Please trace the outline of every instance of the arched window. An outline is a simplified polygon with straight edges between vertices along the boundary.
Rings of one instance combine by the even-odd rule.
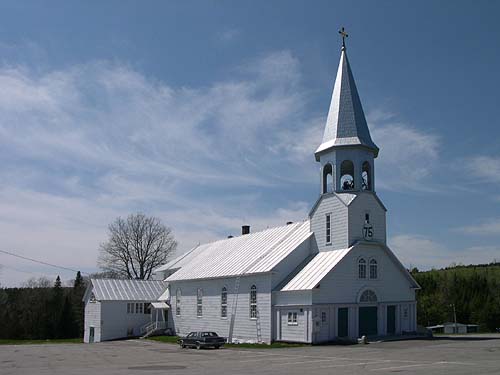
[[[358,277],[361,279],[365,279],[366,277],[366,263],[365,259],[361,258],[358,262]]]
[[[333,191],[333,168],[331,164],[327,163],[323,168],[323,188],[322,192],[323,194],[328,193]]]
[[[363,292],[360,297],[360,302],[363,303],[370,303],[377,302],[377,297],[374,291],[368,289]]]
[[[223,287],[221,293],[221,316],[222,318],[226,318],[227,316],[227,288],[225,287]]]
[[[375,279],[378,277],[377,274],[377,262],[375,259],[371,259],[370,262],[369,266],[370,268],[370,279]]]
[[[257,317],[257,287],[254,285],[252,285],[250,289],[250,318],[252,319],[256,319]]]
[[[362,165],[362,189],[365,190],[372,190],[372,180],[370,163],[366,160]]]
[[[202,317],[203,315],[203,309],[202,304],[203,296],[203,292],[201,288],[198,288],[197,293],[197,317]]]
[[[181,290],[179,287],[176,291],[176,300],[175,298],[176,306],[176,315],[179,316],[181,315]]]
[[[344,160],[341,165],[340,180],[340,186],[342,191],[352,190],[355,188],[354,181],[354,166],[353,162],[349,160]]]

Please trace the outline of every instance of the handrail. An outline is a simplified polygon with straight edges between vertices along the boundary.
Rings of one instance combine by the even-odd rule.
[[[166,329],[167,327],[167,322],[163,321],[161,321],[155,322],[157,321],[143,325],[141,328],[141,333],[150,333],[160,329]]]

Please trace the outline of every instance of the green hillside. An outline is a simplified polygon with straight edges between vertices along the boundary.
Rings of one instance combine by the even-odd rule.
[[[500,328],[500,263],[490,263],[492,264],[448,267],[444,269],[421,272],[415,269],[411,272],[422,288],[417,294],[418,308],[418,324],[425,326],[434,325],[453,320],[453,304],[456,310],[457,322],[466,323],[480,324],[480,331],[495,331],[496,328]]]

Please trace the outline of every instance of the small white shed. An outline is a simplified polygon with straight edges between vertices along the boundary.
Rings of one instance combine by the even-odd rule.
[[[168,298],[167,283],[159,280],[130,280],[108,279],[91,279],[83,298],[85,308],[84,329],[84,342],[89,343],[142,335],[150,329],[152,324],[156,327],[166,328],[167,324],[169,306],[166,302]],[[163,322],[158,325],[158,321]]]

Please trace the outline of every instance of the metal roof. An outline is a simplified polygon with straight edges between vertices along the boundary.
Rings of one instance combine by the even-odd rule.
[[[319,283],[349,252],[353,248],[337,250],[334,250],[326,252],[320,252],[304,266],[300,272],[281,289],[281,291],[286,291],[309,290],[314,289]]]
[[[120,300],[121,301],[156,301],[165,291],[168,285],[166,282],[159,280],[140,280],[118,279],[91,279],[92,292],[97,300],[102,301]]]
[[[165,264],[165,265],[161,266],[154,270],[155,273],[158,272],[162,271],[178,269],[189,262],[192,258],[190,256],[193,251],[197,249],[200,245],[198,243],[198,245],[188,251]]]
[[[265,230],[237,237],[222,240],[198,246],[182,259],[170,265],[173,269],[181,268],[165,280],[169,281],[214,278],[269,272],[281,261],[296,248],[311,236],[309,221],[305,221]]]
[[[164,302],[152,302],[151,304],[154,308],[159,309],[169,309],[170,307]]]
[[[341,56],[329,110],[322,143],[318,148],[315,153],[317,161],[319,161],[319,154],[335,146],[363,146],[374,151],[376,157],[379,149],[372,140],[369,131],[366,120],[345,49],[346,48],[342,48]]]
[[[168,288],[164,291],[165,292],[158,297],[158,301],[168,301],[170,298],[170,292]]]

